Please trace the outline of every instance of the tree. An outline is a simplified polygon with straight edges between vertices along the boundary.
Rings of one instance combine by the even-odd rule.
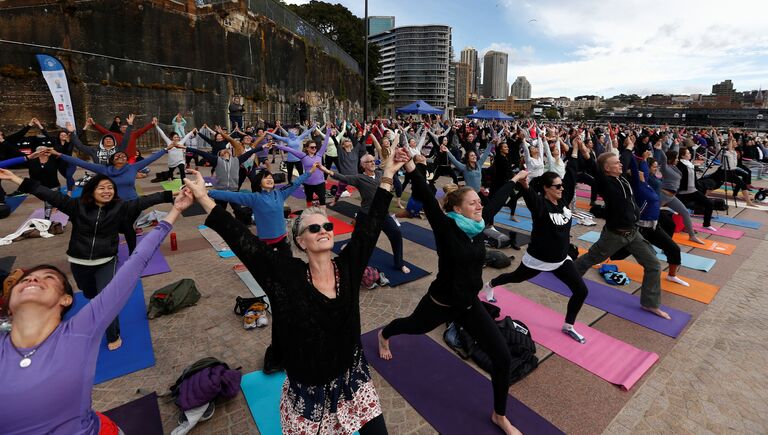
[[[548,119],[560,119],[560,114],[556,108],[552,107],[545,109],[544,116]]]
[[[375,82],[371,80],[369,83],[369,88],[368,92],[370,104],[370,107],[374,109],[379,107],[384,106],[389,102],[390,95],[379,85]]]
[[[597,111],[594,107],[589,107],[584,110],[584,116],[586,120],[595,120],[597,117]]]

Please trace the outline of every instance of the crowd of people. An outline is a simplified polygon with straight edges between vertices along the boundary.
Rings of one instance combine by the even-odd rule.
[[[36,118],[18,132],[0,136],[0,204],[9,186],[45,201],[45,218],[57,210],[67,215],[73,226],[66,254],[75,284],[91,302],[71,319],[62,320],[73,303],[73,286],[64,270],[23,258],[26,267],[6,278],[3,304],[13,316],[12,330],[0,339],[0,417],[6,433],[104,433],[115,425],[91,407],[90,397],[101,334],[106,333],[109,350],[122,346],[118,316],[139,276],[182,212],[196,202],[208,213],[204,224],[220,234],[268,295],[272,308],[272,349],[287,373],[280,404],[282,430],[292,433],[388,433],[366,358],[395,359],[388,343],[402,334],[424,334],[450,320],[464,327],[493,360],[491,420],[506,434],[519,433],[505,414],[509,383],[510,356],[500,331],[478,298],[478,293],[493,301],[494,287],[528,280],[543,271],[550,271],[572,290],[561,332],[579,343],[589,345],[573,325],[588,294],[582,275],[592,266],[623,252],[634,257],[644,269],[640,307],[669,320],[661,307],[661,266],[651,245],[661,248],[669,262],[668,281],[687,286],[679,275],[681,250],[673,240],[664,206],[681,215],[690,240],[699,243],[688,209],[700,211],[710,232],[714,203],[711,191],[727,180],[746,205],[752,205],[750,168],[745,165],[768,161],[761,137],[747,131],[627,125],[450,120],[432,116],[361,121],[338,120],[319,125],[302,118],[300,124],[286,128],[279,122],[243,126],[242,105],[235,99],[229,107],[232,130],[205,125],[189,130],[182,114],[174,116],[166,131],[156,119],[134,130],[135,115],[115,119],[109,130],[88,119],[83,130],[96,129],[102,136],[94,147],[84,144],[85,133],[70,124],[52,136]],[[395,268],[409,274],[399,225],[387,210],[395,197],[401,218],[425,218],[435,235],[438,271],[412,315],[390,321],[378,334],[379,355],[362,354],[359,284],[382,230],[391,242]],[[494,216],[506,206],[514,217],[520,197],[532,214],[531,240],[518,268],[483,283],[487,230],[493,230]],[[590,208],[606,220],[599,240],[578,258],[569,243],[578,182],[591,186]],[[356,187],[362,201],[351,237],[338,256],[333,256],[334,226],[326,214],[326,198],[336,205],[348,185]],[[167,168],[155,180],[181,178],[184,187],[174,196],[169,191],[139,197],[135,185],[152,163],[167,154]],[[134,223],[144,209],[160,203],[174,204],[162,222],[137,244]],[[303,188],[307,206],[287,230],[284,207],[289,194]],[[155,129],[160,149],[143,159],[136,147],[137,138]],[[123,233],[133,255],[117,268],[118,235]],[[33,127],[42,135],[29,155],[21,152],[19,146]],[[721,158],[706,177],[699,176],[696,160],[713,160]],[[73,198],[77,167],[87,171],[79,198]],[[325,192],[328,176],[340,182],[336,193]],[[436,186],[447,176],[444,199],[436,200]],[[205,165],[215,178],[209,190],[201,171]],[[407,205],[400,199],[411,186]],[[20,177],[19,168],[28,168],[28,177]],[[283,168],[272,166],[280,154]],[[247,179],[251,190],[241,190]],[[247,226],[254,223],[258,237]]]

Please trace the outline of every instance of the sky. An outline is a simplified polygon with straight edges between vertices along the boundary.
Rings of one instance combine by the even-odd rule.
[[[577,96],[591,94],[608,97],[622,93],[631,94],[671,93],[676,94],[711,93],[711,85],[730,78],[738,91],[768,87],[768,0],[697,1],[689,0],[540,0],[534,2],[508,0],[369,0],[369,15],[395,15],[395,25],[445,24],[452,27],[452,42],[456,60],[464,47],[471,46],[477,49],[482,63],[482,55],[490,49],[509,53],[508,83],[512,84],[517,76],[526,76],[532,86],[532,97]],[[336,0],[360,17],[364,16],[364,0]],[[303,4],[310,0],[288,0],[287,3]]]

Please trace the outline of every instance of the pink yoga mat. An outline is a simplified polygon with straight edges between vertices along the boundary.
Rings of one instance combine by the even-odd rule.
[[[745,232],[738,230],[734,230],[723,227],[718,228],[717,231],[707,230],[709,229],[704,228],[702,224],[696,223],[694,221],[693,226],[695,230],[700,232],[724,237],[734,239],[739,239],[744,236]]]
[[[51,217],[51,222],[58,222],[62,224],[62,226],[66,226],[69,221],[69,216],[59,211],[56,211]],[[30,219],[44,219],[44,208],[38,208],[30,215]]]
[[[581,198],[585,198],[589,199],[591,197],[591,193],[587,191],[580,190],[576,190],[576,196]]]
[[[534,341],[607,381],[620,386],[623,390],[629,390],[659,358],[657,354],[641,350],[579,322],[575,326],[576,330],[586,338],[586,344],[581,344],[561,332],[564,315],[509,291],[502,287],[495,287],[495,296],[502,315],[521,320],[530,328]]]

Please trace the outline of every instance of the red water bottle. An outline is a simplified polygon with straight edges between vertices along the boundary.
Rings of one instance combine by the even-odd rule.
[[[177,249],[177,242],[176,233],[174,232],[173,231],[170,235],[170,239],[171,249],[172,251],[176,251]]]

